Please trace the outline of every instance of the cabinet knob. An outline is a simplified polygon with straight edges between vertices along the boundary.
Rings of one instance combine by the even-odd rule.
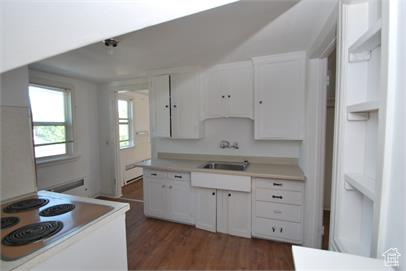
[[[225,98],[225,95],[220,96],[223,98]]]
[[[174,108],[177,108],[177,105],[173,105]]]
[[[262,104],[263,103],[262,99],[260,102],[259,100],[259,104]]]
[[[228,98],[231,98],[231,95],[227,95]]]
[[[163,188],[165,188],[165,185],[160,186]]]
[[[212,192],[212,195],[215,195],[215,192]]]
[[[165,105],[165,108],[169,108],[169,106],[167,105]]]
[[[172,189],[172,186],[170,184],[169,189]]]
[[[229,192],[228,197],[231,197],[231,193],[230,194]]]

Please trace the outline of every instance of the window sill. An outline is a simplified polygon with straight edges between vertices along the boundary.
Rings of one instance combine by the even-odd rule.
[[[128,146],[120,148],[120,152],[122,150],[125,150],[135,148],[135,145],[132,145]]]
[[[67,155],[69,156],[65,156],[54,158],[45,159],[37,160],[36,162],[36,166],[40,168],[43,167],[45,167],[57,165],[72,162],[78,160],[80,157],[80,155]]]

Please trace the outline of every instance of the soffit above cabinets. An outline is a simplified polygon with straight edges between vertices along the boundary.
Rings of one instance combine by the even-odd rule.
[[[336,1],[293,0],[295,1],[241,1],[134,32],[117,38],[120,42],[117,48],[107,48],[101,42],[41,61],[32,65],[30,68],[98,82],[107,82],[145,76],[149,71],[174,67],[191,66],[203,66],[249,60],[254,56],[268,55],[294,51],[305,50],[313,43],[328,17],[336,5]]]

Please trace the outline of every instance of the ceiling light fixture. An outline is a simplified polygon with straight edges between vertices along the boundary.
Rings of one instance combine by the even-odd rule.
[[[112,39],[107,39],[103,41],[104,45],[108,47],[117,47],[119,42],[119,41],[116,40],[116,39],[110,38]]]

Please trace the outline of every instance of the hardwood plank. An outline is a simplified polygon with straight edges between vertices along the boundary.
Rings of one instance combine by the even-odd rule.
[[[124,198],[134,199],[139,200],[143,200],[143,180],[141,179],[136,181],[135,181],[122,187],[122,194]]]

